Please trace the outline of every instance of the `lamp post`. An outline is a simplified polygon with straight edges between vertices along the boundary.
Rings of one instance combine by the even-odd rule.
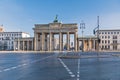
[[[99,45],[100,41],[99,34],[99,16],[97,16],[97,27],[93,30],[94,36],[96,34],[97,36],[97,43],[98,41],[97,46],[98,46],[97,50],[99,53]],[[97,35],[96,33],[97,32]]]
[[[85,24],[82,20],[80,24],[80,28],[82,31],[82,53],[84,50],[83,49],[84,45],[83,40],[83,33],[84,33],[83,29],[85,29]]]
[[[18,46],[17,50],[19,51],[19,31],[18,34],[18,45],[16,46]]]

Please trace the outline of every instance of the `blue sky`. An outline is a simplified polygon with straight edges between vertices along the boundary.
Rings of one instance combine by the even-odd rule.
[[[87,35],[92,35],[93,31],[93,30],[97,25],[97,16],[100,16],[100,29],[120,29],[120,0],[0,0],[0,24],[3,24],[5,28],[5,31],[20,31],[29,32],[33,37],[33,33],[34,33],[32,29],[34,26],[34,24],[44,24],[51,23],[54,19],[55,15],[58,14],[58,20],[63,23],[78,23],[78,27],[82,19],[84,21],[86,25],[86,29],[84,30],[84,34]],[[78,34],[81,35],[81,30],[79,30]]]

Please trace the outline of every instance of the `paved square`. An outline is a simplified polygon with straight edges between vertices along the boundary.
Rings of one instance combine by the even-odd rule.
[[[58,53],[50,53],[52,54],[45,53],[47,54],[40,53],[42,54],[30,53],[26,54],[22,53],[23,54],[17,53],[12,53],[14,54],[8,53],[0,54],[0,80],[120,80],[120,60],[119,53],[100,53],[100,56],[109,56],[107,57],[88,57],[88,58],[82,56],[96,56],[97,56],[97,53],[89,52],[85,52],[83,53],[79,53],[82,57],[80,58],[72,59],[56,58],[58,57]],[[71,55],[75,53],[71,52],[70,55]]]

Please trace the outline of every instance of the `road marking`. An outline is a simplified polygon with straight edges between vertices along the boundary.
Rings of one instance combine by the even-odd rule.
[[[79,80],[80,76],[80,59],[78,59],[78,64],[77,75],[77,80]],[[78,52],[78,54],[79,54],[79,53]]]
[[[4,72],[12,70],[20,67],[28,65],[29,63],[23,63],[23,64],[11,67],[10,68],[6,68],[2,70],[0,70],[0,72]],[[53,55],[49,56],[48,56],[41,59],[35,60],[31,62],[30,63],[34,63],[40,61],[41,61],[50,57],[55,56]]]
[[[73,73],[62,60],[63,59],[58,58],[58,59],[63,66],[67,71],[71,77],[75,77],[75,75]]]
[[[14,69],[18,67],[16,67],[11,67],[11,69]]]
[[[6,68],[8,69],[4,69],[3,71],[8,71],[12,69],[10,68]]]

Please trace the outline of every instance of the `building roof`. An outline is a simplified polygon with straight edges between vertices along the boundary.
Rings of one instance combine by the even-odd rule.
[[[22,31],[18,32],[0,32],[1,33],[23,33],[28,34],[30,33],[24,32],[20,32]]]
[[[96,39],[97,37],[98,36],[94,36],[90,35],[91,36],[84,36],[83,37],[81,36],[77,38],[81,39]]]
[[[15,38],[15,40],[19,40],[17,39],[21,40],[32,39],[34,39],[34,37],[25,37],[23,38],[19,37],[21,38]]]
[[[98,30],[101,31],[120,31],[120,29],[100,29],[102,30]]]

